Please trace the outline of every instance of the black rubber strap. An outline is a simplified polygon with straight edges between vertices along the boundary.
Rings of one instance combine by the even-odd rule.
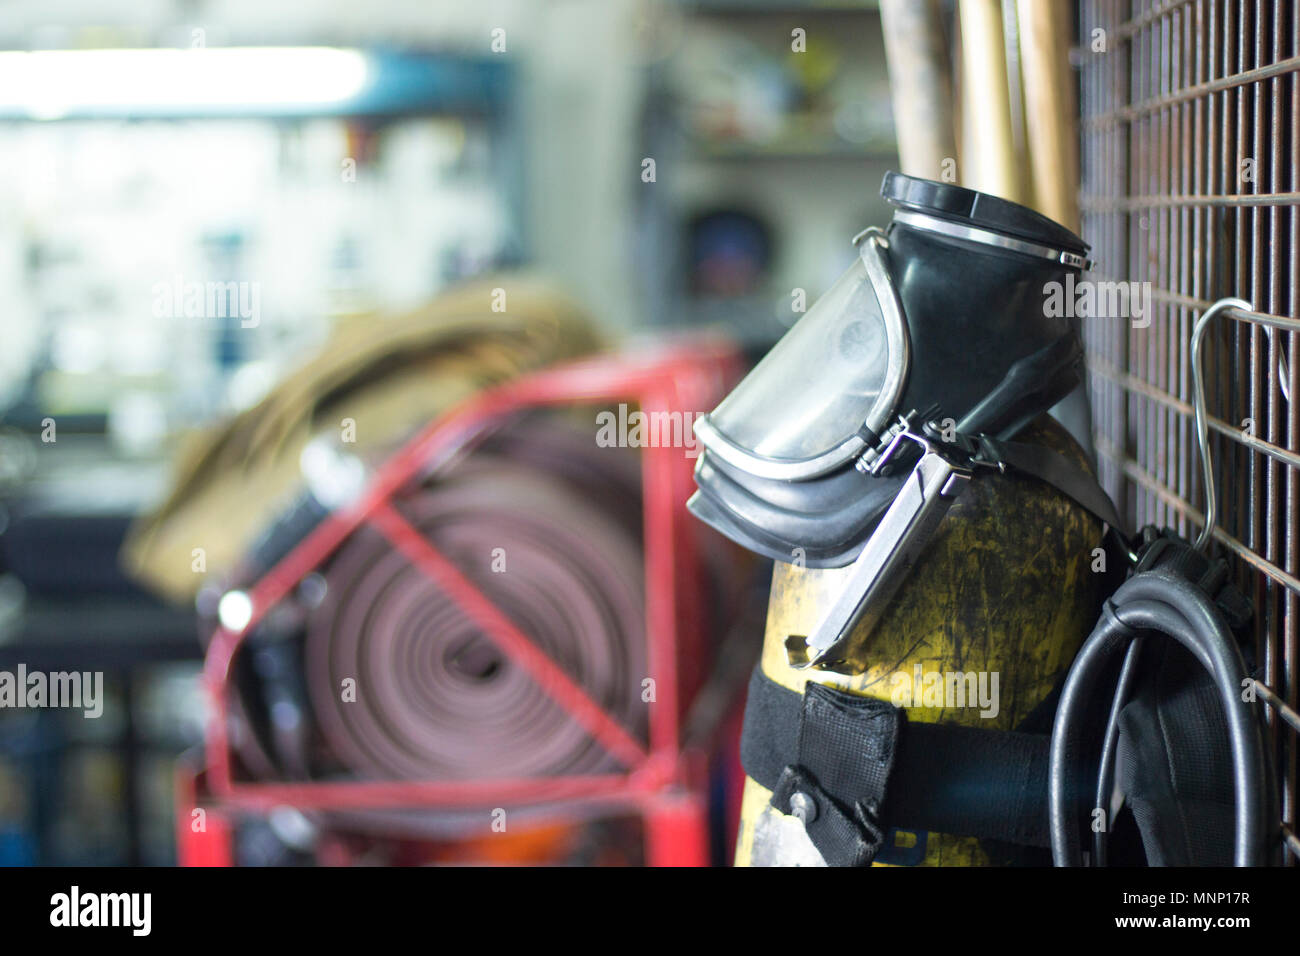
[[[1052,486],[1121,534],[1125,534],[1123,524],[1111,499],[1092,475],[1065,457],[1045,446],[998,440],[982,434],[977,440],[982,452],[982,460],[1003,463],[1015,471],[1038,479]]]
[[[797,790],[819,802],[811,821],[803,814],[809,834],[827,862],[852,865],[873,857],[881,833],[893,828],[997,840],[1027,846],[1048,847],[1047,782],[1048,736],[908,721],[905,711],[886,702],[854,695],[809,682],[807,696],[783,688],[756,668],[750,682],[740,754],[747,775],[775,793],[771,804],[785,814],[801,809],[791,798]],[[820,837],[815,831],[819,817],[823,822]]]

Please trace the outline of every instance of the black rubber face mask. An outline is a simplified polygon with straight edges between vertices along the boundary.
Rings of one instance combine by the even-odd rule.
[[[1067,271],[1087,268],[1087,246],[1070,230],[1021,205],[960,187],[888,173],[881,194],[896,210],[888,230],[868,229],[854,239],[858,254],[851,266],[716,409],[695,424],[704,451],[696,467],[697,492],[688,504],[694,514],[742,545],[774,559],[820,568],[850,564],[905,478],[901,475],[872,476],[864,469],[881,450],[899,416],[924,408],[965,434],[985,433],[1007,439],[1070,392],[1081,380],[1082,349],[1072,319],[1045,314],[1050,282],[1064,283]]]

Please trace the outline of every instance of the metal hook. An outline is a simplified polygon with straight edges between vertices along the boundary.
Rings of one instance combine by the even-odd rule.
[[[1204,526],[1194,545],[1197,550],[1203,552],[1207,549],[1217,523],[1217,511],[1213,469],[1210,455],[1204,382],[1200,359],[1204,335],[1211,321],[1223,312],[1233,308],[1248,312],[1253,310],[1251,304],[1239,298],[1223,298],[1212,304],[1198,319],[1193,329],[1191,362],[1194,391],[1194,409],[1198,448],[1201,461],[1206,499]]]

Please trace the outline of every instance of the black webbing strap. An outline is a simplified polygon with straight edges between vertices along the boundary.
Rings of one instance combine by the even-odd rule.
[[[879,821],[893,767],[902,712],[885,702],[850,695],[811,682],[799,702],[797,755],[784,766],[773,790],[772,805],[782,812],[801,817],[808,835],[829,866],[864,866],[872,862],[883,843],[886,830]]]
[[[988,839],[1029,846],[1048,847],[1047,792],[1048,736],[908,721],[904,710],[884,701],[851,694],[810,682],[804,695],[783,688],[756,668],[750,682],[741,743],[741,758],[746,774],[773,792],[772,805],[781,812],[801,817],[813,843],[829,865],[864,865],[874,859],[890,827]]]

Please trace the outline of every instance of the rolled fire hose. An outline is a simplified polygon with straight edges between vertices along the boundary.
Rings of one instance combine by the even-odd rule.
[[[452,780],[613,771],[619,764],[557,703],[508,657],[426,576],[374,529],[362,529],[345,543],[323,571],[327,596],[307,619],[304,664],[312,707],[327,748],[353,775],[368,778]],[[634,734],[641,734],[645,714],[640,685],[646,671],[641,547],[636,529],[635,458],[595,446],[590,432],[536,420],[495,439],[447,476],[394,503],[398,510],[492,599],[508,617],[599,704]],[[344,701],[341,689],[347,677],[356,680],[356,701]]]

